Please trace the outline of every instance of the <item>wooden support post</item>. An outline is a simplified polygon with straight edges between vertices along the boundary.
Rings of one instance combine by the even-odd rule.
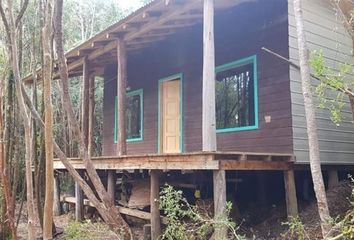
[[[76,203],[75,208],[75,217],[76,221],[81,221],[83,220],[84,206],[83,196],[83,192],[78,183],[76,181],[75,184],[75,199]]]
[[[116,180],[116,172],[113,170],[108,170],[107,183],[107,191],[110,196],[112,202],[114,203],[115,201],[115,196]]]
[[[88,106],[89,104],[88,121],[88,147],[87,145],[89,155],[91,155],[92,156],[94,152],[94,144],[93,140],[94,138],[93,134],[94,130],[94,118],[95,98],[95,76],[93,75],[89,77],[89,101]]]
[[[285,171],[284,172],[284,177],[285,191],[286,199],[287,211],[288,217],[294,217],[298,216],[298,208],[296,190],[295,179],[293,170],[287,170]]]
[[[217,149],[216,137],[215,100],[215,54],[214,31],[214,0],[204,0],[203,35],[203,91],[202,114],[202,151],[216,151]],[[226,202],[226,178],[224,170],[217,170],[213,172],[214,192],[214,206],[215,216],[219,217],[225,214]],[[226,239],[227,233],[227,228],[222,228],[215,231],[214,235],[214,239]]]
[[[225,213],[226,207],[226,175],[225,170],[216,170],[214,171],[213,172],[213,180],[214,202],[214,217],[218,218],[223,217],[223,216],[226,212]],[[216,229],[214,235],[214,239],[227,239],[227,229],[228,228],[224,227],[222,228]]]
[[[215,108],[215,55],[214,32],[214,0],[204,0],[204,9],[203,42],[203,91],[202,114],[202,151],[216,151],[216,131]]]
[[[117,78],[117,82],[118,114],[118,127],[117,156],[121,156],[126,154],[126,133],[125,122],[126,90],[127,72],[126,67],[127,63],[126,54],[126,48],[124,40],[120,38],[118,40],[117,51],[118,71]]]
[[[328,173],[328,188],[330,189],[337,186],[339,183],[338,171],[336,170],[329,170]]]
[[[82,129],[81,129],[84,136],[84,140],[86,147],[88,147],[88,143],[89,135],[88,137],[89,119],[89,96],[90,90],[89,92],[90,85],[89,66],[88,59],[84,57],[83,70],[83,91],[82,110]]]
[[[60,201],[60,183],[59,174],[55,174],[54,177],[54,199],[53,212],[54,216],[59,216],[63,213],[62,212]]]
[[[88,143],[89,135],[88,137],[89,119],[89,89],[90,85],[89,72],[89,63],[87,57],[84,58],[83,67],[83,90],[82,111],[82,123],[81,127],[82,133],[84,136],[84,142],[86,146],[87,147],[88,147]],[[82,221],[83,219],[84,206],[83,197],[83,192],[78,183],[75,182],[75,195],[76,199],[75,214],[76,221]]]
[[[160,239],[161,231],[160,213],[159,206],[159,179],[160,171],[156,170],[151,170],[150,174],[151,178],[151,191],[150,195],[151,211],[151,239],[154,240]]]

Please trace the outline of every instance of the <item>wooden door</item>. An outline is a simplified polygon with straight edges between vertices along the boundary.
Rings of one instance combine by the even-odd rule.
[[[161,125],[160,127],[161,131],[161,144],[160,148],[162,153],[181,153],[180,139],[181,141],[181,127],[180,121],[181,117],[180,106],[181,97],[180,90],[180,79],[175,80],[167,81],[162,82],[161,90],[162,88],[161,97],[161,117],[160,121]]]

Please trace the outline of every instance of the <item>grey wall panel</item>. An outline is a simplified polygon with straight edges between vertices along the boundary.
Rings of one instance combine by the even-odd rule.
[[[327,1],[319,0],[303,0],[304,25],[309,48],[311,51],[323,49],[326,63],[334,69],[343,63],[352,63],[353,59],[352,57],[353,43],[334,11]],[[329,164],[343,164],[354,163],[354,126],[350,109],[348,105],[343,109],[343,122],[337,127],[330,119],[330,114],[328,110],[316,108],[316,114],[321,157],[321,162]],[[306,121],[302,94],[300,76],[299,71],[290,66],[290,79],[291,99],[294,153],[296,157],[296,161],[300,163],[305,163],[309,161],[307,132],[306,131]],[[293,10],[293,0],[288,0],[289,26],[289,58],[296,63],[298,63],[298,52],[296,28],[295,20]],[[336,93],[334,91],[329,97],[334,97]],[[344,102],[348,103],[348,99],[344,99]],[[314,102],[318,103],[316,98]]]

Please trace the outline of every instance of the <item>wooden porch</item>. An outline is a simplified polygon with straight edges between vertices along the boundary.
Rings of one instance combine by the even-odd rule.
[[[229,152],[194,152],[192,153],[168,154],[124,155],[126,156],[110,156],[92,157],[92,160],[96,169],[101,170],[134,170],[139,169],[144,170],[161,170],[165,171],[172,170],[280,170],[292,170],[294,156],[290,154],[268,153]],[[70,161],[75,168],[83,170],[85,167],[81,159],[77,158],[71,158]],[[55,159],[54,164],[54,169],[59,170],[64,170],[65,166],[61,163],[59,159]]]

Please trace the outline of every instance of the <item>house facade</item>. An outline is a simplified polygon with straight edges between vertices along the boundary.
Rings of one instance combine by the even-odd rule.
[[[144,172],[150,171],[150,215],[133,212],[134,216],[139,216],[151,221],[152,233],[160,232],[160,212],[158,207],[159,179],[175,176],[174,180],[205,187],[214,199],[214,212],[222,214],[226,204],[227,196],[236,196],[236,192],[243,190],[240,198],[247,196],[251,189],[257,189],[259,196],[251,195],[245,202],[278,195],[287,206],[288,215],[298,215],[297,193],[304,193],[310,186],[309,162],[306,125],[299,72],[287,62],[263,49],[267,49],[297,64],[298,60],[296,31],[291,0],[155,0],[80,45],[66,54],[69,76],[83,76],[83,110],[83,133],[90,147],[93,122],[93,93],[95,76],[104,77],[103,126],[103,156],[91,157],[94,167],[101,172],[112,200],[116,202],[117,176],[123,182],[124,169],[136,172],[136,181],[146,181]],[[305,26],[310,50],[322,49],[330,66],[352,61],[352,42],[328,1],[319,0],[303,0]],[[354,161],[354,130],[351,113],[348,107],[343,110],[344,121],[338,126],[334,125],[327,110],[317,109],[317,118],[321,158],[325,170],[329,170],[329,185],[338,181],[338,171],[353,169]],[[86,171],[82,159],[70,159],[73,167],[80,171]],[[65,171],[65,166],[58,160],[54,160],[54,169]],[[239,172],[246,172],[242,177],[245,184],[237,189]],[[83,197],[77,194],[77,205],[83,204]],[[272,186],[272,194],[267,194],[267,187]],[[181,176],[186,170],[190,176]],[[296,176],[301,184],[295,185]],[[174,173],[163,174],[161,170]],[[77,193],[81,189],[77,184]]]
[[[269,1],[246,1],[233,7],[217,12],[215,16],[216,108],[217,151],[268,152],[294,154],[297,163],[305,163],[309,162],[306,127],[300,79],[298,70],[291,68],[288,63],[262,50],[263,46],[297,63],[296,31],[291,1],[273,0]],[[202,106],[203,24],[200,22],[189,28],[182,28],[172,35],[137,51],[128,54],[127,89],[128,101],[127,115],[128,154],[195,152],[202,151]],[[329,64],[351,61],[351,40],[329,3],[322,1],[304,1],[305,25],[311,50],[323,49]],[[349,164],[354,162],[354,131],[349,107],[344,110],[344,121],[339,127],[331,122],[329,111],[318,109],[317,114],[320,142],[321,158],[324,164]],[[103,154],[110,156],[116,153],[117,119],[116,112],[117,64],[105,67]],[[165,90],[173,94],[175,99],[166,99]],[[171,104],[164,101],[176,101]]]

